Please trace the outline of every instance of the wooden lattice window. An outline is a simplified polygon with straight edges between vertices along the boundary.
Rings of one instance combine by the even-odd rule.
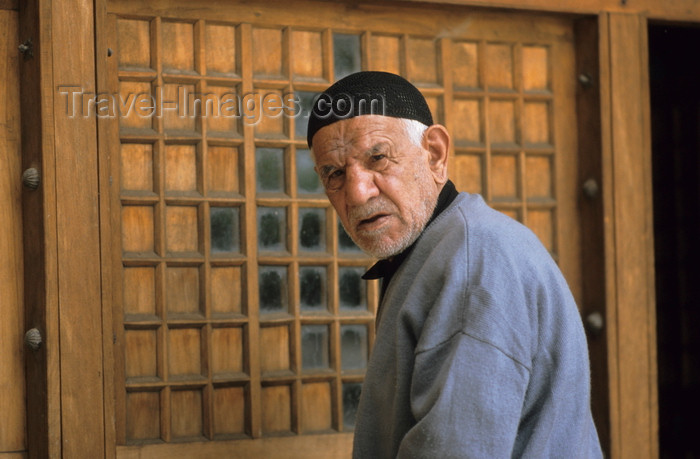
[[[388,9],[375,17],[330,2],[298,4],[298,15],[258,5],[255,10],[223,5],[215,12],[206,9],[134,10],[133,4],[116,2],[109,4],[114,62],[109,84],[125,111],[118,117],[110,174],[117,183],[112,215],[115,238],[120,245],[115,265],[116,407],[118,444],[133,444],[291,437],[351,431],[367,360],[374,339],[378,284],[359,279],[372,262],[348,239],[319,184],[306,143],[306,116],[314,95],[345,74],[361,69],[392,71],[404,75],[422,90],[437,122],[445,124],[453,136],[449,174],[459,190],[481,193],[491,205],[531,227],[562,266],[577,296],[579,273],[574,191],[576,176],[573,83],[561,69],[572,69],[571,26],[565,21],[543,19],[544,28],[534,30],[531,22],[473,13],[473,27],[460,28],[460,18],[448,10]],[[344,19],[312,25],[306,18],[315,14]]]
[[[326,85],[324,54],[331,33],[234,24],[177,21],[158,18],[118,18],[120,100],[134,102],[135,109],[120,119],[120,163],[124,365],[124,438],[125,442],[229,438],[238,436],[351,430],[374,328],[376,287],[359,279],[371,262],[349,239],[329,205],[314,170],[305,137],[305,117],[297,110]],[[359,35],[335,35],[337,42],[347,44],[344,57],[336,59],[336,67],[359,66]],[[244,66],[240,55],[253,49],[257,55]],[[287,106],[286,112],[271,107],[275,104]]]

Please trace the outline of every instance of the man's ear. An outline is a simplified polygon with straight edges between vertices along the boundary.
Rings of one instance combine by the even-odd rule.
[[[423,145],[427,150],[429,154],[429,167],[436,183],[442,185],[447,182],[448,178],[447,173],[447,167],[450,144],[450,136],[447,130],[444,126],[438,124],[434,124],[425,131],[423,138]]]

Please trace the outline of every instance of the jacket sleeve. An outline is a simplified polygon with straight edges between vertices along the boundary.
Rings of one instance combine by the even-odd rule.
[[[530,372],[529,368],[493,345],[461,331],[439,346],[416,354],[411,391],[411,410],[416,422],[404,437],[400,445],[398,458],[510,458],[517,433]]]

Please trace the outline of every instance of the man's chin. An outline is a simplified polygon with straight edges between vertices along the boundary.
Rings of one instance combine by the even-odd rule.
[[[355,240],[355,242],[359,248],[372,257],[379,259],[384,259],[389,258],[398,254],[405,250],[414,241],[380,238],[375,238],[370,240],[359,238]]]

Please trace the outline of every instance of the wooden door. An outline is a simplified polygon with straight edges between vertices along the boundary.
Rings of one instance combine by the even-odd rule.
[[[305,139],[306,116],[312,96],[343,75],[363,68],[401,73],[423,90],[437,121],[446,125],[454,137],[449,171],[459,190],[481,193],[496,208],[531,227],[560,264],[577,298],[581,298],[579,220],[576,208],[577,173],[573,25],[569,20],[540,15],[496,13],[466,8],[320,2],[210,2],[110,1],[98,26],[109,57],[98,67],[101,95],[74,107],[100,119],[102,177],[109,177],[110,221],[103,224],[103,237],[115,247],[103,266],[110,279],[114,330],[114,380],[117,457],[131,457],[348,457],[351,446],[353,420],[373,335],[378,286],[358,279],[371,262],[346,237],[314,174]]]
[[[24,351],[23,347],[24,323],[21,195],[20,113],[19,98],[19,87],[18,18],[17,11],[3,9],[0,3],[0,101],[0,261],[0,348],[0,412],[2,416],[0,423],[0,459],[20,458],[27,449],[26,435]]]

